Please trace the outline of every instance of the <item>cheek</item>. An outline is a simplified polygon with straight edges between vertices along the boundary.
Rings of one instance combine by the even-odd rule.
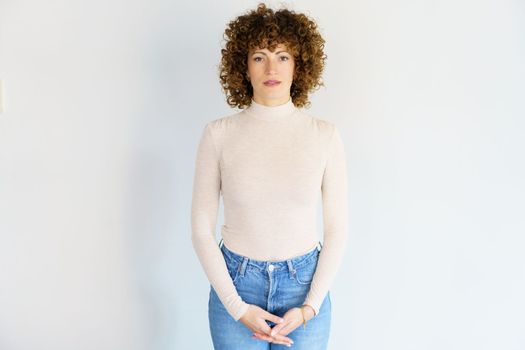
[[[251,75],[249,76],[257,77],[255,76],[259,75],[259,71],[261,70],[259,66],[251,64],[248,64],[248,73]]]
[[[291,65],[288,70],[288,76],[291,78],[289,79],[293,79],[294,71],[294,67],[295,66]]]
[[[247,70],[249,71],[253,71],[254,67],[253,66],[253,62],[250,61],[252,60],[248,60],[247,65]]]

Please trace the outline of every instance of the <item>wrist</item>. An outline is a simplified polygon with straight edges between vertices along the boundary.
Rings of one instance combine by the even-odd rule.
[[[300,307],[303,308],[304,313],[303,314],[304,316],[306,321],[308,321],[312,319],[315,315],[315,311],[311,305],[305,304]]]

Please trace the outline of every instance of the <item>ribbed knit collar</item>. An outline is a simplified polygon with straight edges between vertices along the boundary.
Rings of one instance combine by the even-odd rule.
[[[247,107],[244,111],[251,116],[258,119],[269,121],[284,121],[289,119],[293,115],[294,115],[297,109],[293,103],[291,98],[285,103],[280,105],[274,106],[268,106],[255,102],[252,97],[251,105]]]

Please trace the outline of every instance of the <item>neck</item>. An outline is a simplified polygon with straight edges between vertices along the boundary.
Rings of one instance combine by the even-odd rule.
[[[266,105],[256,102],[252,97],[251,105],[246,108],[245,111],[247,113],[251,116],[256,118],[269,121],[283,121],[289,119],[297,110],[290,97],[288,101],[284,103],[279,105],[271,106]]]
[[[267,106],[275,106],[283,104],[287,102],[292,97],[288,94],[287,96],[283,95],[278,97],[272,98],[271,98],[267,96],[254,93],[253,97],[252,95],[252,100],[260,104]]]

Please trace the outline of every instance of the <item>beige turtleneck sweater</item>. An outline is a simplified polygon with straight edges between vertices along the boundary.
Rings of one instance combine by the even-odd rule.
[[[344,147],[340,134],[333,123],[313,117],[296,108],[290,99],[287,103],[276,106],[267,106],[252,101],[251,105],[240,112],[210,121],[205,126],[201,136],[196,159],[191,212],[192,244],[208,279],[228,312],[237,322],[247,310],[248,304],[242,300],[233,284],[215,236],[220,194],[223,196],[225,224],[221,226],[221,235],[227,248],[239,254],[256,260],[271,261],[283,260],[304,254],[315,248],[319,240],[316,231],[316,210],[319,194],[322,194],[323,216],[323,246],[309,292],[304,302],[314,308],[316,315],[336,275],[346,247],[348,226],[347,179]]]

